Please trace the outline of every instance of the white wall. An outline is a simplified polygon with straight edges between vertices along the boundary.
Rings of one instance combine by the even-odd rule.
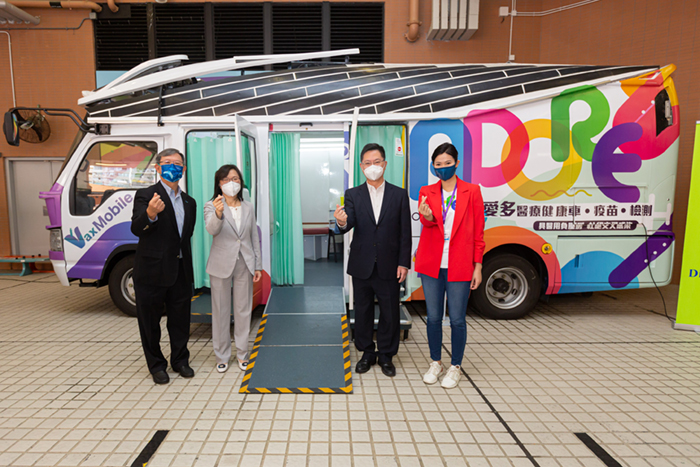
[[[343,191],[343,141],[341,132],[340,136],[324,134],[322,138],[310,138],[302,136],[300,152],[300,165],[302,216],[302,223],[328,223],[331,216],[330,211],[335,209],[336,204],[340,204],[340,197]]]

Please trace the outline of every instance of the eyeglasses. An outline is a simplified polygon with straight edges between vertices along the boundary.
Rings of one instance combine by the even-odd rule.
[[[234,182],[240,183],[240,178],[236,176],[236,177],[227,178],[220,180],[225,183]]]
[[[385,161],[382,159],[375,159],[374,161],[366,160],[362,161],[361,164],[361,165],[365,167],[369,167],[373,165],[380,165]]]
[[[162,166],[165,165],[170,165],[170,164],[184,167],[184,164],[179,160],[161,160],[161,161],[158,165]]]

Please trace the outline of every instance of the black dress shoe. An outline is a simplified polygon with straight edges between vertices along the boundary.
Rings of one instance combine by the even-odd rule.
[[[368,372],[371,367],[371,366],[376,362],[365,358],[360,359],[357,364],[355,369],[356,373],[360,374]]]
[[[169,378],[168,374],[164,371],[161,370],[156,372],[152,374],[153,381],[157,384],[165,384],[169,383]]]
[[[393,363],[391,362],[380,362],[379,365],[382,369],[382,373],[387,376],[392,377],[396,376],[396,369]]]
[[[180,367],[176,369],[174,368],[173,367],[174,371],[178,372],[183,378],[191,378],[195,376],[194,370],[187,364],[185,364]]]

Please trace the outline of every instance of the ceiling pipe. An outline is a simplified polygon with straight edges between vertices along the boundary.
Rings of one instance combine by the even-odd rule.
[[[102,7],[97,3],[90,1],[77,0],[53,1],[34,1],[22,0],[20,1],[14,1],[8,2],[19,8],[53,8],[76,9],[88,9],[97,12],[102,11]]]
[[[19,23],[33,24],[35,25],[40,23],[40,18],[36,17],[13,5],[4,0],[0,0],[0,18],[3,24],[7,22],[12,23],[16,22]]]
[[[409,21],[407,25],[409,29],[404,35],[407,41],[411,42],[415,42],[419,37],[419,28],[422,24],[419,20],[419,0],[409,0]]]

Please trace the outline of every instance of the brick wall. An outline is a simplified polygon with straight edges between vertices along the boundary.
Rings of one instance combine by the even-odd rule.
[[[85,112],[76,104],[82,90],[92,90],[95,86],[95,69],[92,21],[86,20],[78,30],[17,30],[30,25],[0,25],[0,30],[7,30],[11,35],[14,79],[17,106],[34,107],[34,106],[72,108],[81,115]],[[0,236],[0,255],[11,255],[5,167],[5,157],[64,157],[76,133],[76,126],[67,118],[49,117],[51,136],[46,142],[39,144],[22,143],[18,148],[7,145],[3,135],[0,141]],[[42,18],[37,28],[77,28],[82,19],[88,17],[88,10],[25,9],[29,13]],[[0,114],[12,107],[12,97],[7,36],[0,33]],[[37,191],[51,188],[42,186]]]

